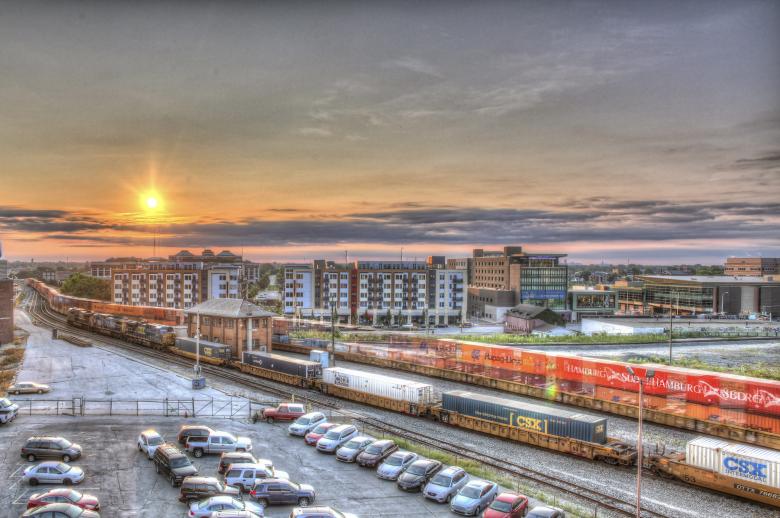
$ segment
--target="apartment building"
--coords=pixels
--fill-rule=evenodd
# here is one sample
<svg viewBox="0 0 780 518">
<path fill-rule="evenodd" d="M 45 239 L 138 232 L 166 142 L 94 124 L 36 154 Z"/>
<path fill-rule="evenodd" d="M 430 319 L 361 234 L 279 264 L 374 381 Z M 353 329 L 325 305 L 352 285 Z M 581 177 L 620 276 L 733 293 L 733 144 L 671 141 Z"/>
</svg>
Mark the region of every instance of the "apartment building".
<svg viewBox="0 0 780 518">
<path fill-rule="evenodd" d="M 354 313 L 359 320 L 375 322 L 383 320 L 390 324 L 411 323 L 413 319 L 420 319 L 428 307 L 428 276 L 429 268 L 425 262 L 417 261 L 357 261 L 355 265 L 357 285 L 357 295 L 354 305 Z"/>
<path fill-rule="evenodd" d="M 465 321 L 467 307 L 467 272 L 460 269 L 439 268 L 429 270 L 428 289 L 429 297 L 428 310 L 428 318 L 436 325 L 443 325 Z"/>
<path fill-rule="evenodd" d="M 288 315 L 305 316 L 311 316 L 314 306 L 314 273 L 312 264 L 287 264 L 283 266 L 284 274 L 284 281 L 283 302 L 284 314 Z"/>
<path fill-rule="evenodd" d="M 456 270 L 464 270 L 466 274 L 465 280 L 467 285 L 471 285 L 474 284 L 473 271 L 473 258 L 468 257 L 466 258 L 448 258 L 446 261 L 446 268 Z"/>
</svg>

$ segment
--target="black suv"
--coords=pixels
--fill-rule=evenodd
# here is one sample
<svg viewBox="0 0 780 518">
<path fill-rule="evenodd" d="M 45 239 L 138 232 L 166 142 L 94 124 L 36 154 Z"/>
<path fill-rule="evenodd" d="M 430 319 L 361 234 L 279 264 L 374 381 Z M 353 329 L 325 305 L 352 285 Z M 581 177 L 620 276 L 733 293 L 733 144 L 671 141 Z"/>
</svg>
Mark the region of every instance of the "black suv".
<svg viewBox="0 0 780 518">
<path fill-rule="evenodd" d="M 181 485 L 179 501 L 189 503 L 193 501 L 198 501 L 215 496 L 225 495 L 240 498 L 240 491 L 236 488 L 232 486 L 228 486 L 213 477 L 188 476 L 184 479 Z"/>
<path fill-rule="evenodd" d="M 157 448 L 153 457 L 153 461 L 155 465 L 156 473 L 161 473 L 168 478 L 172 486 L 175 487 L 181 484 L 185 477 L 197 475 L 199 471 L 191 463 L 188 457 L 183 453 L 173 444 L 167 443 Z"/>
<path fill-rule="evenodd" d="M 54 458 L 61 459 L 65 464 L 82 456 L 82 449 L 80 445 L 71 443 L 71 442 L 61 437 L 51 437 L 41 436 L 39 437 L 30 437 L 21 449 L 21 456 L 32 462 L 39 458 Z"/>
</svg>

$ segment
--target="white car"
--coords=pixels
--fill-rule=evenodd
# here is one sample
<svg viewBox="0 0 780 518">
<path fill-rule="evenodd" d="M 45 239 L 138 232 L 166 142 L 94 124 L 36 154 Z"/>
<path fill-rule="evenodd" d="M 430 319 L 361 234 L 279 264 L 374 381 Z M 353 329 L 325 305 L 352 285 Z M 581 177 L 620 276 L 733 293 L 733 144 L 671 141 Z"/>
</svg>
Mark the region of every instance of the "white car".
<svg viewBox="0 0 780 518">
<path fill-rule="evenodd" d="M 0 423 L 4 424 L 8 423 L 12 421 L 17 417 L 19 406 L 6 398 L 0 398 Z"/>
<path fill-rule="evenodd" d="M 157 448 L 165 442 L 163 437 L 157 431 L 149 429 L 140 434 L 137 440 L 137 444 L 138 450 L 144 452 L 151 461 Z"/>
<path fill-rule="evenodd" d="M 300 436 L 304 436 L 318 425 L 326 421 L 326 416 L 321 412 L 311 412 L 297 418 L 288 428 L 288 433 L 291 435 Z"/>
<path fill-rule="evenodd" d="M 52 461 L 48 461 L 26 468 L 23 473 L 23 479 L 33 486 L 43 483 L 49 483 L 69 485 L 73 484 L 77 484 L 83 481 L 85 477 L 83 470 L 78 467 L 69 465 L 63 462 Z"/>
<path fill-rule="evenodd" d="M 263 506 L 250 501 L 242 501 L 230 496 L 216 496 L 191 504 L 188 516 L 191 518 L 211 518 L 217 511 L 247 510 L 259 516 L 264 517 Z"/>
</svg>

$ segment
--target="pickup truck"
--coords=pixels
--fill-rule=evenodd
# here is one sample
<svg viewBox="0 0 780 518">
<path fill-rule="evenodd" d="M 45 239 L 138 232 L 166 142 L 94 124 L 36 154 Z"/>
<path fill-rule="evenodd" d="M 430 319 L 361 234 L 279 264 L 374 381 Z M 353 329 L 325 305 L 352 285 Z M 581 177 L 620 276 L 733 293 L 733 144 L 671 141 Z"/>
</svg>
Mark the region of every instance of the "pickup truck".
<svg viewBox="0 0 780 518">
<path fill-rule="evenodd" d="M 186 445 L 186 450 L 193 453 L 195 457 L 199 458 L 206 454 L 220 454 L 224 452 L 248 452 L 252 450 L 252 446 L 251 439 L 244 437 L 236 437 L 229 433 L 225 432 L 214 432 L 207 437 L 188 437 Z"/>
<path fill-rule="evenodd" d="M 6 398 L 0 398 L 0 423 L 5 424 L 10 422 L 14 420 L 17 416 L 19 406 Z"/>
<path fill-rule="evenodd" d="M 283 403 L 274 408 L 269 408 L 263 409 L 261 413 L 256 413 L 253 417 L 253 422 L 262 419 L 269 423 L 272 423 L 277 420 L 280 421 L 291 421 L 296 419 L 306 413 L 306 409 L 304 404 L 296 403 Z"/>
</svg>

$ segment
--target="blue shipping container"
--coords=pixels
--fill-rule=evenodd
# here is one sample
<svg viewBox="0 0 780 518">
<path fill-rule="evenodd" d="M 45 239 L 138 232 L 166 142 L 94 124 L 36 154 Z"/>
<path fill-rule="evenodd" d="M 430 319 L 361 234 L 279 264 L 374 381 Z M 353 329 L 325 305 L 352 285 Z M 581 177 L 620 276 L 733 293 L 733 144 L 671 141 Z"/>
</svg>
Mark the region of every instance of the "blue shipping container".
<svg viewBox="0 0 780 518">
<path fill-rule="evenodd" d="M 607 419 L 600 417 L 513 400 L 489 396 L 460 390 L 442 393 L 442 409 L 526 430 L 602 444 L 607 442 Z"/>
</svg>

